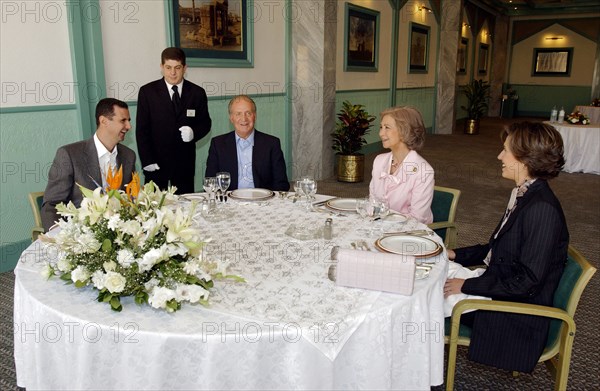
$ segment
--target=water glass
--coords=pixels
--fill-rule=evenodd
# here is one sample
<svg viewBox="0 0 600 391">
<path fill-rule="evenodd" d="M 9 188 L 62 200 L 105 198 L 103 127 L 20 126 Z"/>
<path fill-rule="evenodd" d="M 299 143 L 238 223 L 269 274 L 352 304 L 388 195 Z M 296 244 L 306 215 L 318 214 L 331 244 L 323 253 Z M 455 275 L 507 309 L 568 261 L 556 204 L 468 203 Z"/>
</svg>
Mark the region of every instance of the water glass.
<svg viewBox="0 0 600 391">
<path fill-rule="evenodd" d="M 311 202 L 313 198 L 312 195 L 316 194 L 317 188 L 317 183 L 315 179 L 309 176 L 306 176 L 301 179 L 300 183 L 302 192 L 307 196 L 306 206 L 307 210 L 311 210 L 312 205 Z"/>
<path fill-rule="evenodd" d="M 204 179 L 203 186 L 204 190 L 208 193 L 209 197 L 209 199 L 213 199 L 213 194 L 216 190 L 218 188 L 217 181 L 216 177 L 205 177 Z"/>
<path fill-rule="evenodd" d="M 228 188 L 229 188 L 231 181 L 231 177 L 229 172 L 218 172 L 216 175 L 217 186 L 220 190 L 222 195 L 223 195 L 223 201 L 226 201 L 226 194 Z"/>
</svg>

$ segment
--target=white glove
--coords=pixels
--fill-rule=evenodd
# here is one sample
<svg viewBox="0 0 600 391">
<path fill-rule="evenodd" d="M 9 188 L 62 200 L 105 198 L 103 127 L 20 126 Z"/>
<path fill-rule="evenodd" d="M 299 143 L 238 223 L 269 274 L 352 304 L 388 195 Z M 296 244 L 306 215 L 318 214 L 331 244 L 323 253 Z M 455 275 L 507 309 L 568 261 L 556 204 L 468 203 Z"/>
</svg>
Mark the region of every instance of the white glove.
<svg viewBox="0 0 600 391">
<path fill-rule="evenodd" d="M 194 136 L 192 128 L 188 126 L 183 126 L 179 128 L 179 129 L 181 133 L 181 137 L 184 142 L 189 142 L 193 140 L 193 136 Z"/>
<path fill-rule="evenodd" d="M 153 172 L 158 170 L 161 168 L 157 165 L 159 164 L 151 164 L 144 167 L 143 166 L 143 170 L 150 172 Z"/>
</svg>

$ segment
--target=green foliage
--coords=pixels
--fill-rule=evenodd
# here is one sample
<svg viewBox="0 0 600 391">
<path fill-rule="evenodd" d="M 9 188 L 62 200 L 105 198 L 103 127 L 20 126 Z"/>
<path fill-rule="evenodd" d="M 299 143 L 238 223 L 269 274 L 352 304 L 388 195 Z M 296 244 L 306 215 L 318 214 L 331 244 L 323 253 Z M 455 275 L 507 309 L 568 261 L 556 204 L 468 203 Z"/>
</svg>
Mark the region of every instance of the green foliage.
<svg viewBox="0 0 600 391">
<path fill-rule="evenodd" d="M 375 117 L 370 115 L 367 111 L 363 109 L 364 105 L 353 105 L 348 101 L 344 101 L 342 109 L 337 115 L 338 121 L 336 125 L 335 131 L 331 133 L 333 140 L 332 149 L 339 154 L 346 155 L 353 155 L 357 154 L 366 142 L 364 136 L 369 132 Z"/>
<path fill-rule="evenodd" d="M 460 106 L 463 110 L 467 111 L 469 119 L 480 119 L 487 112 L 490 90 L 490 86 L 487 81 L 479 80 L 473 80 L 468 84 L 464 86 L 461 90 L 468 100 L 468 106 Z"/>
</svg>

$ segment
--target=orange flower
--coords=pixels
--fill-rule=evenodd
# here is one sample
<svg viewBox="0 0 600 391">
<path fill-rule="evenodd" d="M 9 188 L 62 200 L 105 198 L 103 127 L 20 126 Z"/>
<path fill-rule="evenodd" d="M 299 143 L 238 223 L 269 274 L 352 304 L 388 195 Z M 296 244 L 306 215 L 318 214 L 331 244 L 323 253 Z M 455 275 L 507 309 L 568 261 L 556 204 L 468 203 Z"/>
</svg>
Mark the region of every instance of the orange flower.
<svg viewBox="0 0 600 391">
<path fill-rule="evenodd" d="M 133 171 L 132 175 L 132 179 L 130 183 L 126 185 L 126 192 L 129 198 L 135 198 L 138 196 L 140 189 L 140 178 L 138 173 Z"/>
<path fill-rule="evenodd" d="M 113 190 L 118 190 L 121 186 L 123 176 L 122 171 L 122 166 L 121 164 L 118 171 L 114 172 L 113 171 L 111 167 L 109 165 L 107 172 L 107 178 L 108 191 Z"/>
</svg>

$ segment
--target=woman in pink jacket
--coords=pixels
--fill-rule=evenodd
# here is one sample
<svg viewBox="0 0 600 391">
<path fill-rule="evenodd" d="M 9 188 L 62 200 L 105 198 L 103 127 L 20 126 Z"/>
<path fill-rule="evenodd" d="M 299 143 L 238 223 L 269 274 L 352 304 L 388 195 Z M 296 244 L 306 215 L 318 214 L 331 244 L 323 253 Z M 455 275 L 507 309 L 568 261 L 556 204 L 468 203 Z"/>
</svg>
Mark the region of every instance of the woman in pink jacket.
<svg viewBox="0 0 600 391">
<path fill-rule="evenodd" d="M 433 221 L 431 207 L 434 191 L 434 171 L 427 161 L 416 152 L 424 146 L 425 129 L 421 113 L 413 107 L 406 106 L 389 108 L 380 114 L 381 120 L 379 134 L 384 148 L 392 150 L 390 152 L 378 155 L 374 160 L 370 190 L 370 196 L 386 199 L 389 203 L 390 209 L 414 218 L 420 222 L 428 224 Z"/>
</svg>

